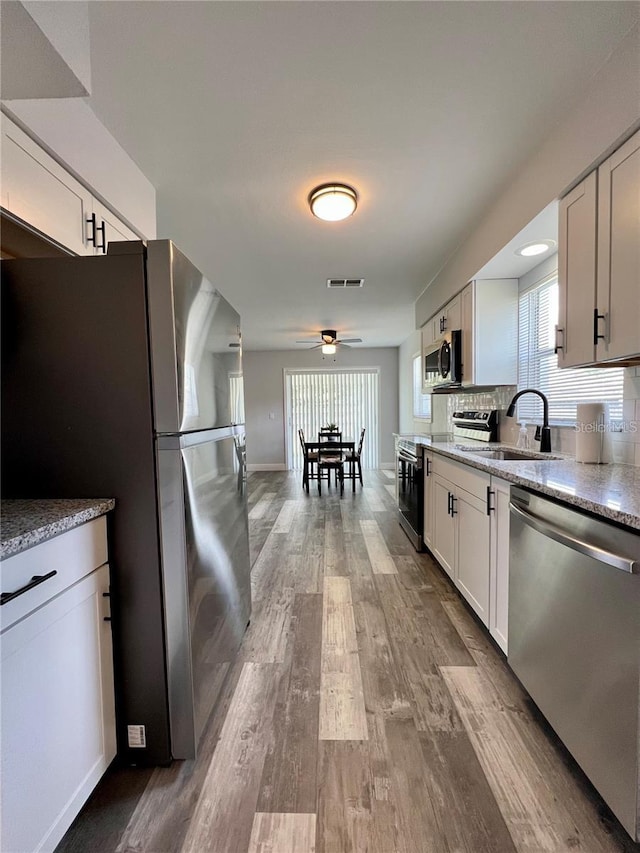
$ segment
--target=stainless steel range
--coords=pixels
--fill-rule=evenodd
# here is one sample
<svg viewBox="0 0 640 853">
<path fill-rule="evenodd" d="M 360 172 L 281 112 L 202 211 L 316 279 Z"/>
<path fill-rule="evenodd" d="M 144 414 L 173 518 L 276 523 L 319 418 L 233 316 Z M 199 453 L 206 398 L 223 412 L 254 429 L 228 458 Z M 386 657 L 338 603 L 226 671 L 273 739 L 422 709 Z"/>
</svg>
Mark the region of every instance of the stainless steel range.
<svg viewBox="0 0 640 853">
<path fill-rule="evenodd" d="M 486 442 L 494 442 L 498 440 L 498 432 L 499 414 L 498 410 L 489 410 L 485 411 L 459 411 L 453 413 L 453 435 L 455 439 L 466 438 Z"/>
<path fill-rule="evenodd" d="M 396 475 L 399 517 L 399 521 L 413 545 L 419 551 L 423 550 L 424 499 L 423 460 L 423 445 L 416 442 L 412 437 L 404 436 L 397 439 L 396 448 Z"/>
</svg>

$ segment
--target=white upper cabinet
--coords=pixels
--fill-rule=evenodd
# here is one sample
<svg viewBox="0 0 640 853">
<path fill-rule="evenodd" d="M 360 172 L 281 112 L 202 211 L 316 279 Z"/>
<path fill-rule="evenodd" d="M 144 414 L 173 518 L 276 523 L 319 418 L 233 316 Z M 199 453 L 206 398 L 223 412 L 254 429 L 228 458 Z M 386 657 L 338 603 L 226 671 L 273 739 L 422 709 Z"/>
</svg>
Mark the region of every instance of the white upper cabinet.
<svg viewBox="0 0 640 853">
<path fill-rule="evenodd" d="M 444 334 L 461 328 L 461 305 L 460 294 L 458 294 L 439 311 L 437 315 L 433 318 L 435 339 Z"/>
<path fill-rule="evenodd" d="M 93 202 L 92 215 L 88 224 L 89 231 L 88 236 L 94 237 L 95 254 L 106 254 L 107 247 L 110 242 L 133 240 L 141 239 L 137 235 L 114 215 L 111 211 L 94 198 Z"/>
<path fill-rule="evenodd" d="M 518 284 L 517 279 L 472 280 L 461 293 L 462 339 L 462 385 L 515 385 L 517 381 Z"/>
<path fill-rule="evenodd" d="M 559 367 L 568 367 L 625 360 L 640 355 L 640 132 L 638 132 L 560 201 L 559 240 L 559 316 L 556 337 Z"/>
<path fill-rule="evenodd" d="M 598 319 L 596 357 L 598 361 L 624 358 L 640 354 L 640 130 L 598 168 L 598 212 L 597 313 L 604 316 Z"/>
<path fill-rule="evenodd" d="M 109 241 L 140 239 L 138 235 L 103 204 L 81 183 L 16 125 L 3 115 L 2 120 L 2 187 L 0 201 L 5 210 L 74 254 L 89 255 L 105 253 Z"/>
<path fill-rule="evenodd" d="M 86 241 L 86 222 L 92 211 L 92 197 L 90 192 L 70 175 L 29 137 L 3 115 L 2 120 L 2 184 L 1 199 L 2 207 L 26 223 L 72 252 L 80 255 L 93 254 L 93 247 Z"/>
<path fill-rule="evenodd" d="M 458 294 L 435 315 L 428 320 L 426 324 L 422 327 L 422 349 L 424 354 L 426 349 L 441 338 L 448 332 L 461 329 L 462 319 L 460 294 Z"/>
</svg>

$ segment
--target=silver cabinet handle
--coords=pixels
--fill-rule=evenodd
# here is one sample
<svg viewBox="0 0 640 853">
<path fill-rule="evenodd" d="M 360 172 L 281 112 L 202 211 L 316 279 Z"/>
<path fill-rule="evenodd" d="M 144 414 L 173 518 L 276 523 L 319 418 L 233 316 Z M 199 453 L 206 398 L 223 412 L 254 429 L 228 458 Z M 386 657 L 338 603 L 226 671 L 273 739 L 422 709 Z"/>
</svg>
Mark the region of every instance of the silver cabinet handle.
<svg viewBox="0 0 640 853">
<path fill-rule="evenodd" d="M 526 524 L 546 536 L 576 551 L 615 568 L 632 574 L 638 572 L 640 565 L 635 559 L 622 556 L 583 541 L 573 536 L 564 530 L 549 522 L 522 509 L 511 501 L 510 506 L 510 512 L 521 519 Z"/>
<path fill-rule="evenodd" d="M 396 454 L 400 460 L 405 461 L 413 465 L 417 468 L 422 468 L 422 463 L 420 457 L 416 457 L 406 454 L 401 450 Z"/>
</svg>

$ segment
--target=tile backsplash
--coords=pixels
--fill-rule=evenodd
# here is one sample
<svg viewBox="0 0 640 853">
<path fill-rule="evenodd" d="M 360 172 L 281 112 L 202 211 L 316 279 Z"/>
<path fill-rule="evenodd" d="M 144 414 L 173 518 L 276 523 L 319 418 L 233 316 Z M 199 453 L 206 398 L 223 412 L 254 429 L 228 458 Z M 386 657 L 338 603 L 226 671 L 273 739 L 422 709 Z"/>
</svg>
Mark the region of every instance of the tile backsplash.
<svg viewBox="0 0 640 853">
<path fill-rule="evenodd" d="M 515 386 L 500 386 L 490 391 L 469 392 L 432 396 L 432 414 L 431 433 L 450 433 L 452 429 L 452 417 L 454 411 L 465 410 L 480 410 L 497 409 L 500 413 L 500 441 L 516 445 L 519 428 L 516 418 L 506 418 L 506 411 L 510 401 L 517 390 Z M 623 417 L 622 430 L 611 434 L 613 461 L 640 466 L 640 367 L 630 367 L 625 369 L 623 396 Z M 571 455 L 575 455 L 575 441 L 576 433 L 574 427 L 551 427 L 552 451 Z M 535 424 L 528 427 L 531 448 L 537 447 L 534 442 Z"/>
</svg>

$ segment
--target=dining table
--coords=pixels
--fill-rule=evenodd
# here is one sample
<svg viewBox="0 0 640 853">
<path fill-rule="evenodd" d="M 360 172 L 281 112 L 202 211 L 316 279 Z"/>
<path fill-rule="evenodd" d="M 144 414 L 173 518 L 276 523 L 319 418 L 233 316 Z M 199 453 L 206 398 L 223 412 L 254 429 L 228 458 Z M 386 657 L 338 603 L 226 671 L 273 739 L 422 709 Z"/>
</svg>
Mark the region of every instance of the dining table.
<svg viewBox="0 0 640 853">
<path fill-rule="evenodd" d="M 324 451 L 334 451 L 355 454 L 355 449 L 356 439 L 349 437 L 338 440 L 326 440 L 304 441 L 305 449 L 304 472 L 307 491 L 308 491 L 309 469 L 310 461 L 308 455 L 310 451 L 317 451 L 321 448 Z M 355 480 L 354 482 L 354 491 L 355 489 Z"/>
</svg>

